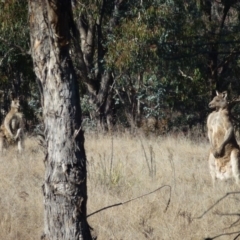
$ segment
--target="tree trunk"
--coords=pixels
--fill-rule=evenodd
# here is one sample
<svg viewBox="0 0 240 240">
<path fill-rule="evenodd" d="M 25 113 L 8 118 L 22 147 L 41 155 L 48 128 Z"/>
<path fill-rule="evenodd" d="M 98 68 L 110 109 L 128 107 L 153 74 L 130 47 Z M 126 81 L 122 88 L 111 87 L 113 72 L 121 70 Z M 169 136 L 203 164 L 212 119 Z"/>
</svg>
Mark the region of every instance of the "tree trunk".
<svg viewBox="0 0 240 240">
<path fill-rule="evenodd" d="M 223 75 L 229 68 L 230 59 L 234 55 L 234 51 L 230 51 L 228 55 L 221 59 L 220 57 L 219 50 L 221 42 L 221 38 L 223 33 L 226 18 L 232 6 L 237 2 L 236 0 L 222 1 L 223 2 L 201 0 L 202 8 L 209 21 L 209 27 L 210 29 L 209 34 L 212 43 L 209 48 L 209 52 L 207 65 L 208 69 L 209 89 L 210 89 L 209 93 L 209 97 L 212 99 L 215 95 L 215 89 L 221 91 L 226 90 L 227 85 L 224 81 L 224 77 Z M 215 14 L 213 9 L 219 8 L 219 5 L 222 9 L 221 14 L 221 18 Z"/>
<path fill-rule="evenodd" d="M 80 39 L 81 43 L 79 47 L 77 43 L 75 46 L 77 53 L 77 58 L 79 70 L 84 82 L 87 86 L 87 88 L 91 97 L 91 101 L 95 103 L 97 107 L 97 112 L 93 115 L 97 122 L 98 128 L 104 131 L 110 131 L 113 129 L 115 109 L 113 95 L 113 81 L 112 70 L 107 68 L 105 58 L 108 50 L 106 43 L 108 40 L 106 35 L 111 35 L 118 24 L 120 7 L 123 1 L 116 0 L 111 6 L 112 15 L 109 20 L 108 24 L 105 26 L 103 22 L 104 17 L 108 14 L 106 10 L 107 8 L 107 1 L 102 1 L 97 20 L 96 21 L 95 16 L 91 15 L 91 11 L 86 11 L 82 10 L 80 15 L 77 20 L 76 39 Z"/>
<path fill-rule="evenodd" d="M 81 113 L 78 86 L 71 59 L 69 55 L 70 33 L 72 18 L 71 0 L 29 0 L 29 16 L 31 40 L 31 48 L 35 72 L 41 84 L 43 99 L 43 115 L 45 127 L 45 135 L 47 150 L 45 161 L 45 179 L 43 187 L 45 212 L 44 214 L 45 226 L 43 239 L 60 240 L 88 239 L 92 239 L 86 217 L 87 188 L 86 185 L 86 159 L 84 147 L 84 137 L 81 128 Z"/>
<path fill-rule="evenodd" d="M 108 72 L 102 75 L 101 78 L 101 85 L 100 90 L 97 95 L 93 96 L 95 100 L 97 107 L 96 117 L 97 117 L 98 128 L 104 131 L 110 131 L 110 133 L 113 129 L 114 106 L 113 101 L 113 96 L 111 87 L 113 83 L 113 79 L 110 72 Z"/>
</svg>

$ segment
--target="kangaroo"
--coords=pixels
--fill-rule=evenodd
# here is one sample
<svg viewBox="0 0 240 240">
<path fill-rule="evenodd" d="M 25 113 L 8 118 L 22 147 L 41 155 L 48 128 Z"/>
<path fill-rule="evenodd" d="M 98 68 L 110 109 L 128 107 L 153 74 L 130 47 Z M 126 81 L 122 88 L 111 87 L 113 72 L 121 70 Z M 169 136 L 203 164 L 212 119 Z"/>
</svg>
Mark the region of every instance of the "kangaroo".
<svg viewBox="0 0 240 240">
<path fill-rule="evenodd" d="M 5 144 L 9 144 L 7 145 L 14 144 L 16 141 L 18 144 L 18 151 L 22 153 L 23 145 L 23 114 L 19 112 L 19 110 L 20 104 L 18 99 L 14 99 L 11 103 L 11 108 L 4 120 L 2 125 L 0 127 L 0 151 L 2 152 Z"/>
<path fill-rule="evenodd" d="M 216 90 L 216 95 L 213 99 L 209 104 L 209 108 L 216 109 L 208 117 L 207 119 L 208 137 L 211 145 L 209 157 L 209 164 L 210 172 L 214 185 L 216 179 L 224 179 L 235 178 L 236 183 L 239 184 L 240 182 L 240 149 L 238 144 L 236 140 L 233 125 L 231 120 L 231 116 L 230 109 L 231 111 L 231 106 L 227 100 L 227 91 L 221 93 Z"/>
</svg>

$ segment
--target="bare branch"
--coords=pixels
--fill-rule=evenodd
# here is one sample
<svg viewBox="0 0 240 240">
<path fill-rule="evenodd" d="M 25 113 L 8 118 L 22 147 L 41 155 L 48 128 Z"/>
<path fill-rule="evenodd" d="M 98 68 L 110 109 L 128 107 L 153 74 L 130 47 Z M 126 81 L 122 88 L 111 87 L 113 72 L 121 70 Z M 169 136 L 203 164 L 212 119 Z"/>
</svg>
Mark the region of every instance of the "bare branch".
<svg viewBox="0 0 240 240">
<path fill-rule="evenodd" d="M 240 103 L 240 96 L 237 97 L 232 99 L 233 100 L 228 101 L 228 109 L 230 110 L 238 103 Z"/>
<path fill-rule="evenodd" d="M 211 206 L 205 211 L 204 212 L 203 214 L 198 217 L 192 219 L 200 219 L 211 210 L 223 200 L 229 196 L 230 195 L 236 194 L 240 194 L 240 192 L 229 192 L 224 195 L 224 196 L 219 199 Z M 224 233 L 217 235 L 213 237 L 209 237 L 204 239 L 207 240 L 211 240 L 216 239 L 223 236 L 228 236 L 232 235 L 237 234 L 237 236 L 235 236 L 234 240 L 238 239 L 239 235 L 240 237 L 240 232 L 238 231 L 236 232 Z M 240 218 L 238 218 L 235 222 L 231 224 L 229 228 L 237 224 L 240 220 Z M 240 216 L 240 214 L 221 214 L 224 215 L 233 215 Z"/>
<path fill-rule="evenodd" d="M 180 70 L 182 69 L 179 69 L 179 71 L 180 75 L 191 80 L 193 80 L 193 78 L 185 74 Z"/>
<path fill-rule="evenodd" d="M 237 220 L 232 223 L 229 227 L 228 227 L 224 229 L 229 229 L 233 227 L 238 223 L 240 222 L 240 213 L 225 213 L 217 212 L 215 213 L 219 216 L 237 216 L 238 217 Z"/>
<path fill-rule="evenodd" d="M 234 48 L 224 59 L 220 62 L 214 71 L 223 67 L 225 66 L 223 65 L 227 65 L 230 61 L 234 54 L 236 54 L 236 52 Z"/>
<path fill-rule="evenodd" d="M 206 238 L 203 240 L 211 240 L 224 236 L 229 236 L 235 234 L 239 234 L 232 240 L 236 240 L 240 235 L 240 232 L 239 231 L 237 232 L 225 233 L 217 235 L 217 236 Z"/>
<path fill-rule="evenodd" d="M 2 66 L 4 60 L 7 56 L 14 48 L 10 48 L 5 54 L 3 57 L 0 61 L 0 66 Z"/>
<path fill-rule="evenodd" d="M 240 194 L 240 192 L 229 192 L 227 193 L 222 197 L 219 199 L 211 206 L 205 211 L 204 210 L 203 214 L 198 217 L 192 218 L 195 219 L 200 219 L 205 215 L 217 205 L 223 200 L 229 196 L 229 195 L 236 194 Z"/>
<path fill-rule="evenodd" d="M 156 189 L 151 192 L 144 194 L 135 198 L 133 198 L 124 202 L 117 203 L 100 209 L 88 215 L 87 214 L 87 218 L 93 215 L 95 215 L 95 214 L 107 209 L 118 206 L 123 205 L 135 200 L 151 194 L 160 190 L 163 188 L 168 187 L 170 190 L 169 198 L 167 204 L 166 208 L 165 208 L 164 212 L 166 212 L 170 204 L 171 198 L 171 186 L 169 185 L 164 185 Z"/>
<path fill-rule="evenodd" d="M 5 43 L 9 46 L 13 48 L 16 48 L 20 50 L 22 54 L 26 55 L 30 55 L 30 52 L 28 52 L 20 46 L 16 44 L 10 43 L 5 39 L 0 36 L 0 40 Z"/>
</svg>

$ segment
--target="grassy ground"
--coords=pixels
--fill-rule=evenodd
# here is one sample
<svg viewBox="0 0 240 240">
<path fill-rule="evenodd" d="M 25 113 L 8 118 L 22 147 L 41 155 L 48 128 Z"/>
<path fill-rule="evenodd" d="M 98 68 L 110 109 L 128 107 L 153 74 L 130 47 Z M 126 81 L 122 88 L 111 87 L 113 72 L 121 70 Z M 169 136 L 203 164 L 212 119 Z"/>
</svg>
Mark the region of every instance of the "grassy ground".
<svg viewBox="0 0 240 240">
<path fill-rule="evenodd" d="M 26 144 L 26 150 L 22 156 L 19 156 L 16 151 L 17 147 L 8 148 L 9 152 L 5 152 L 3 156 L 0 156 L 0 230 L 0 239 L 7 240 L 40 239 L 43 227 L 43 198 L 41 192 L 41 186 L 43 182 L 44 167 L 42 159 L 43 159 L 43 155 L 34 139 L 27 139 Z"/>
<path fill-rule="evenodd" d="M 231 227 L 234 222 L 238 220 L 238 215 L 232 215 L 239 212 L 240 191 L 234 182 L 219 182 L 215 188 L 212 187 L 211 178 L 209 174 L 207 159 L 209 146 L 206 139 L 190 140 L 186 138 L 179 138 L 171 136 L 154 138 L 132 137 L 128 135 L 108 136 L 85 134 L 86 141 L 85 145 L 88 161 L 88 213 L 90 214 L 101 208 L 114 204 L 123 203 L 131 199 L 141 196 L 162 186 L 166 186 L 153 193 L 118 206 L 100 212 L 89 217 L 88 222 L 94 229 L 100 240 L 121 239 L 163 239 L 167 240 L 192 239 L 201 239 L 238 231 L 239 227 L 238 223 Z M 1 176 L 0 187 L 0 239 L 17 239 L 22 240 L 39 239 L 43 228 L 43 203 L 41 188 L 44 173 L 43 154 L 33 139 L 26 139 L 26 150 L 23 156 L 18 156 L 14 147 L 0 157 L 0 172 Z M 239 194 L 231 194 L 218 204 L 200 219 L 194 219 L 200 216 L 213 204 L 227 193 L 239 190 Z M 219 236 L 215 239 L 226 240 L 235 238 L 237 234 Z M 167 204 L 170 197 L 170 205 Z"/>
</svg>

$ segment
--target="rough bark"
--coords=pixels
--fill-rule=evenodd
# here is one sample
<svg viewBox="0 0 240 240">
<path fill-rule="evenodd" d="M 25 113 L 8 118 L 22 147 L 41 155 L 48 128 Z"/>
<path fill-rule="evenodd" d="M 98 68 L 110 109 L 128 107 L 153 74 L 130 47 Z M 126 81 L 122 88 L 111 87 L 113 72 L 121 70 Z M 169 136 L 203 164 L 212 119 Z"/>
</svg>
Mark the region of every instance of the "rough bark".
<svg viewBox="0 0 240 240">
<path fill-rule="evenodd" d="M 45 162 L 45 180 L 43 186 L 45 215 L 44 213 L 45 227 L 42 238 L 56 240 L 92 239 L 86 217 L 87 188 L 86 185 L 86 158 L 84 148 L 84 137 L 81 128 L 81 114 L 78 90 L 78 86 L 69 54 L 70 32 L 72 17 L 71 1 L 67 0 L 29 0 L 29 15 L 31 42 L 31 48 L 34 65 L 34 69 L 42 89 L 42 93 L 43 115 L 45 127 L 45 136 L 47 151 Z"/>
</svg>

